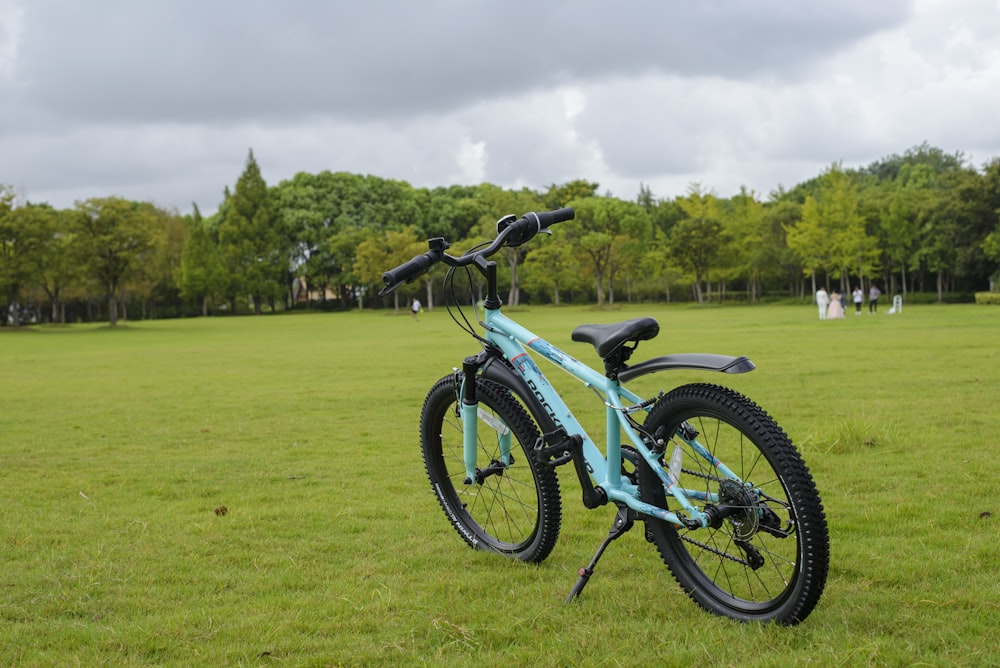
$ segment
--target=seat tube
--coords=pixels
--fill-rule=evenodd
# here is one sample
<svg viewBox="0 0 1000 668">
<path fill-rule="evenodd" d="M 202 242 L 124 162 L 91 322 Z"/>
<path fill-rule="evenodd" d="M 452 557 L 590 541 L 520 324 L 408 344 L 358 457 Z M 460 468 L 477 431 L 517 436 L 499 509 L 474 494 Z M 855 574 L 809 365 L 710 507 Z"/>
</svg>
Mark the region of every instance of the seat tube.
<svg viewBox="0 0 1000 668">
<path fill-rule="evenodd" d="M 606 451 L 608 467 L 607 472 L 607 486 L 612 489 L 618 489 L 621 485 L 621 430 L 618 411 L 613 406 L 606 406 Z"/>
</svg>

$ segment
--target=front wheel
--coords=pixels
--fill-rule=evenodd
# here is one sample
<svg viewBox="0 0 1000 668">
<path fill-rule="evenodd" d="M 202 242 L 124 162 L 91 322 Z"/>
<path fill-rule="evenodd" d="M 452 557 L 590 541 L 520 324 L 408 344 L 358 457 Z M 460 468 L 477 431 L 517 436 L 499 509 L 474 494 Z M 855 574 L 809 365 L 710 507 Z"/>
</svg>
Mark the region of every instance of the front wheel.
<svg viewBox="0 0 1000 668">
<path fill-rule="evenodd" d="M 829 537 L 822 504 L 810 473 L 788 437 L 772 419 L 754 403 L 734 391 L 714 385 L 696 384 L 677 388 L 660 400 L 645 420 L 644 430 L 662 442 L 663 452 L 667 472 L 673 467 L 679 486 L 702 504 L 702 511 L 711 506 L 728 509 L 716 528 L 685 529 L 663 520 L 647 519 L 647 531 L 675 578 L 692 599 L 710 612 L 744 621 L 771 621 L 788 625 L 799 623 L 814 609 L 825 586 L 829 562 Z M 664 484 L 645 462 L 639 462 L 640 494 L 645 501 L 683 514 L 679 503 L 666 493 Z M 726 476 L 717 464 L 722 463 L 734 476 Z"/>
<path fill-rule="evenodd" d="M 464 460 L 463 428 L 456 376 L 446 376 L 436 383 L 426 397 L 421 414 L 421 443 L 425 467 L 432 487 L 442 508 L 459 535 L 473 548 L 484 549 L 529 562 L 540 562 L 548 556 L 557 541 L 561 522 L 561 496 L 555 471 L 531 457 L 531 451 L 539 435 L 533 421 L 505 387 L 477 377 L 478 415 L 477 480 L 467 482 Z"/>
</svg>

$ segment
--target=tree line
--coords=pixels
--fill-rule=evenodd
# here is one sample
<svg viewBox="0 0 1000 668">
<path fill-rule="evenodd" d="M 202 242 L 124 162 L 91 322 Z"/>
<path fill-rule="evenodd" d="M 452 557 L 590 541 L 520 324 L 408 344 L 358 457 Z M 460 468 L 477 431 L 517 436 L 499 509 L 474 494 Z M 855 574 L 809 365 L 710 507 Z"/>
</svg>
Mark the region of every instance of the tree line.
<svg viewBox="0 0 1000 668">
<path fill-rule="evenodd" d="M 726 199 L 694 183 L 682 197 L 659 198 L 644 184 L 633 201 L 599 194 L 599 184 L 578 180 L 540 190 L 510 190 L 490 184 L 417 189 L 406 182 L 342 172 L 303 173 L 268 187 L 251 149 L 234 188 L 226 187 L 217 212 L 203 217 L 196 205 L 190 216 L 118 197 L 92 198 L 60 211 L 44 203 L 19 202 L 12 188 L 0 185 L 0 323 L 16 327 L 25 322 L 68 322 L 248 312 L 257 313 L 301 307 L 333 309 L 399 307 L 400 296 L 377 298 L 382 272 L 425 250 L 428 237 L 445 237 L 457 253 L 490 239 L 497 217 L 573 205 L 577 218 L 525 247 L 503 249 L 506 304 L 672 300 L 757 302 L 766 296 L 803 298 L 822 286 L 843 291 L 876 281 L 887 294 L 932 293 L 939 299 L 997 287 L 1000 254 L 1000 157 L 976 169 L 962 157 L 924 144 L 855 170 L 832 164 L 819 175 L 788 190 L 779 187 L 766 198 L 746 189 Z M 425 275 L 404 297 L 421 296 L 429 307 L 442 296 L 441 270 Z"/>
</svg>

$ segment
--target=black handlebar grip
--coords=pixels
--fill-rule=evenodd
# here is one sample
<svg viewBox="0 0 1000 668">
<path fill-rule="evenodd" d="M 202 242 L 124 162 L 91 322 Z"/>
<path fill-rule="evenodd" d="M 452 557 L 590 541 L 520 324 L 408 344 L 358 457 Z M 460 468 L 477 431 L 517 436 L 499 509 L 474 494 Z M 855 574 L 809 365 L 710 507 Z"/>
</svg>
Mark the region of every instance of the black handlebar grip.
<svg viewBox="0 0 1000 668">
<path fill-rule="evenodd" d="M 546 228 L 553 224 L 572 220 L 575 216 L 574 208 L 568 207 L 547 212 L 537 213 L 538 218 L 542 229 Z"/>
<path fill-rule="evenodd" d="M 556 223 L 571 220 L 575 215 L 574 209 L 568 207 L 552 211 L 539 213 L 531 212 L 526 214 L 516 221 L 512 221 L 512 216 L 498 221 L 498 233 L 509 227 L 514 228 L 507 235 L 506 246 L 516 247 L 530 240 L 538 233 Z"/>
<path fill-rule="evenodd" d="M 382 279 L 387 288 L 406 281 L 411 281 L 420 276 L 432 267 L 439 259 L 439 253 L 429 251 L 421 255 L 416 256 L 403 264 L 383 273 Z"/>
</svg>

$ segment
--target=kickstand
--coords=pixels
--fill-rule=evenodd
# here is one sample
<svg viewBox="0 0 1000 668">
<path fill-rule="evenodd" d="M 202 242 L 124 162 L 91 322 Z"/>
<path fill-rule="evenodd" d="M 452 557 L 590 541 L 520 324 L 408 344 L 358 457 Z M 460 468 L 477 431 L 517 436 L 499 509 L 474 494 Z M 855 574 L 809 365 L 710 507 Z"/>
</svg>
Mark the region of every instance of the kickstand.
<svg viewBox="0 0 1000 668">
<path fill-rule="evenodd" d="M 579 578 L 563 603 L 568 604 L 580 595 L 593 573 L 598 561 L 609 544 L 632 528 L 635 516 L 634 512 L 624 505 L 619 505 L 617 513 L 612 527 L 588 566 L 579 570 Z"/>
</svg>

